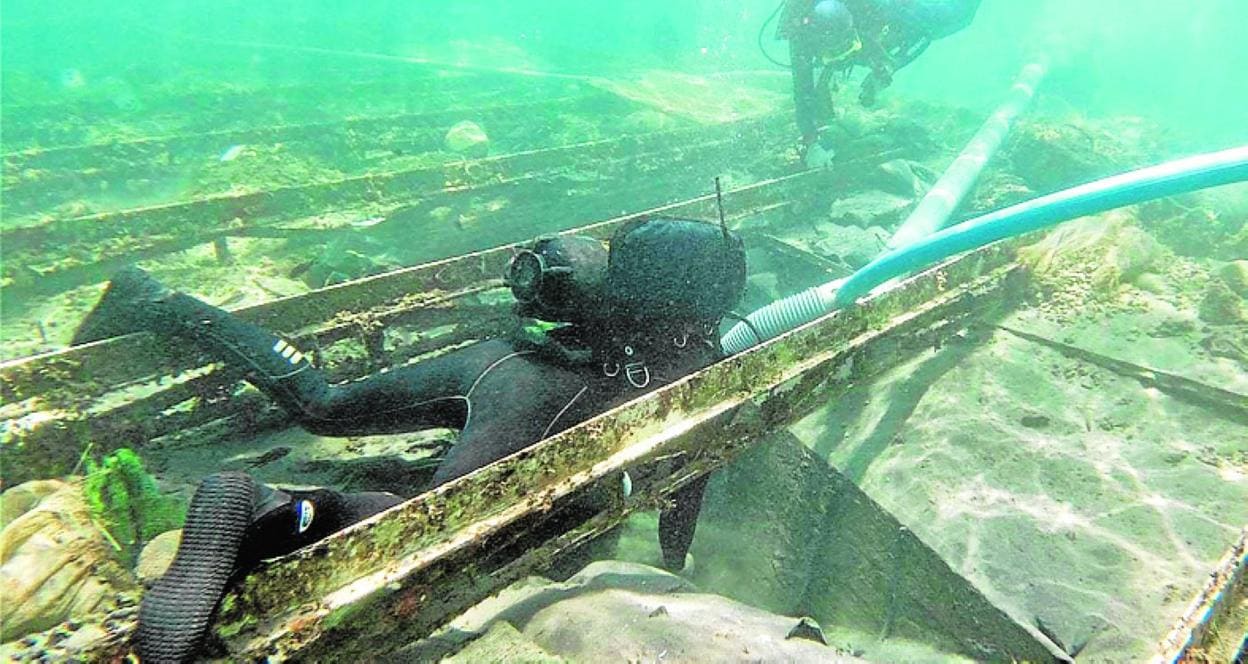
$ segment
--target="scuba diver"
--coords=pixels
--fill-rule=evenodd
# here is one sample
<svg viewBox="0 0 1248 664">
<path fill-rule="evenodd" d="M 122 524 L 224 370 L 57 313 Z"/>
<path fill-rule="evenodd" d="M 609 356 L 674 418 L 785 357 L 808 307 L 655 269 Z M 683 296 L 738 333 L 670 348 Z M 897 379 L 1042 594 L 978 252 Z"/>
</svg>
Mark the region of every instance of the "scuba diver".
<svg viewBox="0 0 1248 664">
<path fill-rule="evenodd" d="M 769 23 L 779 14 L 776 38 L 789 42 L 790 64 L 772 62 L 792 68 L 797 125 L 800 131 L 803 159 L 808 167 L 822 167 L 830 163 L 834 153 L 829 137 L 820 133 L 832 116 L 830 94 L 835 88 L 834 77 L 839 74 L 844 78 L 856 65 L 870 69 L 861 86 L 859 100 L 865 106 L 873 106 L 878 92 L 891 84 L 894 73 L 914 61 L 933 41 L 956 33 L 969 25 L 977 12 L 981 0 L 784 0 L 760 30 L 759 43 L 762 49 L 762 35 Z"/>
<path fill-rule="evenodd" d="M 330 384 L 295 344 L 186 294 L 173 291 L 136 267 L 120 271 L 75 333 L 74 345 L 141 330 L 189 345 L 234 368 L 314 434 L 340 436 L 397 433 L 432 427 L 460 428 L 459 438 L 437 468 L 431 486 L 437 487 L 719 360 L 719 324 L 745 291 L 746 265 L 742 241 L 723 226 L 683 219 L 647 218 L 621 226 L 608 244 L 586 236 L 545 236 L 515 254 L 505 275 L 523 323 L 512 337 L 482 341 L 437 357 L 342 384 Z M 220 473 L 203 479 L 190 504 L 179 549 L 168 572 L 144 594 L 136 643 L 143 661 L 181 661 L 195 654 L 230 580 L 264 559 L 288 553 L 397 504 L 404 499 L 389 493 L 348 494 L 326 489 L 291 491 L 262 486 L 246 473 Z M 665 567 L 683 569 L 707 481 L 705 476 L 678 491 L 660 517 L 660 543 Z"/>
</svg>

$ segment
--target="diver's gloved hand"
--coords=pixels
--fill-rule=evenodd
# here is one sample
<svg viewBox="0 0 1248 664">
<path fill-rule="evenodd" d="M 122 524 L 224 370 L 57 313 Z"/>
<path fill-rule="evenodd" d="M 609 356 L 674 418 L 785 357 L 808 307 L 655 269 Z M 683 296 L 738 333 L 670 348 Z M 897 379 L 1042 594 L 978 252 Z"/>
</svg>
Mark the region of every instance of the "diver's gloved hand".
<svg viewBox="0 0 1248 664">
<path fill-rule="evenodd" d="M 264 558 L 285 554 L 401 502 L 398 496 L 382 493 L 345 494 L 323 489 L 304 491 L 280 491 L 260 484 L 243 472 L 225 472 L 204 478 L 190 504 L 177 554 L 165 575 L 156 581 L 142 598 L 136 644 L 142 662 L 180 662 L 190 660 L 200 647 L 212 617 L 231 579 Z"/>
<path fill-rule="evenodd" d="M 814 169 L 830 167 L 836 154 L 831 138 L 825 134 L 816 141 L 807 147 L 804 157 L 804 163 L 807 168 Z"/>
</svg>

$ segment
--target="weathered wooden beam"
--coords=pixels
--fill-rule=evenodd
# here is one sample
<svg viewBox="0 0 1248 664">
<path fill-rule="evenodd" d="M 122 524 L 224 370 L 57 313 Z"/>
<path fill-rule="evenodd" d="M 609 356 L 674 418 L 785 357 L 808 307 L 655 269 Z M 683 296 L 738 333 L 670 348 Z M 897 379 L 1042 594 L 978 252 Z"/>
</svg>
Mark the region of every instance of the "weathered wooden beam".
<svg viewBox="0 0 1248 664">
<path fill-rule="evenodd" d="M 302 147 L 307 156 L 336 154 L 337 168 L 348 173 L 366 170 L 366 153 L 374 151 L 408 155 L 444 152 L 443 141 L 447 130 L 458 121 L 471 118 L 498 136 L 512 136 L 527 126 L 532 128 L 531 117 L 578 110 L 584 114 L 603 107 L 615 99 L 602 92 L 566 95 L 519 103 L 459 105 L 432 111 L 383 116 L 238 129 L 46 151 L 29 151 L 5 158 L 4 203 L 9 217 L 44 212 L 70 200 L 91 199 L 105 187 L 111 192 L 131 179 L 156 180 L 185 176 L 196 164 L 212 162 L 229 145 L 271 145 L 279 143 L 296 159 Z M 448 153 L 428 161 L 461 161 Z"/>
<path fill-rule="evenodd" d="M 618 138 L 432 167 L 351 177 L 340 180 L 258 192 L 213 196 L 191 201 L 46 222 L 5 231 L 6 260 L 3 266 L 5 282 L 12 288 L 41 292 L 64 289 L 99 271 L 101 265 L 158 252 L 170 252 L 211 241 L 223 235 L 245 235 L 249 229 L 320 217 L 328 212 L 358 210 L 358 216 L 381 216 L 393 222 L 463 232 L 458 222 L 475 195 L 497 198 L 507 195 L 523 200 L 550 200 L 553 196 L 531 195 L 530 187 L 558 189 L 558 200 L 565 200 L 582 185 L 558 174 L 572 172 L 578 165 L 590 166 L 598 179 L 633 179 L 639 186 L 653 186 L 674 180 L 642 176 L 667 162 L 687 168 L 707 163 L 740 146 L 741 139 L 759 141 L 778 129 L 776 118 L 732 124 L 711 133 L 705 127 Z M 445 222 L 431 221 L 427 215 L 441 207 L 461 214 L 444 215 Z"/>
<path fill-rule="evenodd" d="M 400 104 L 410 106 L 437 105 L 437 100 L 456 99 L 485 91 L 555 96 L 566 84 L 505 75 L 456 71 L 410 70 L 396 77 L 393 70 L 364 70 L 342 75 L 339 80 L 319 78 L 315 83 L 276 84 L 253 87 L 224 86 L 189 90 L 180 86 L 167 93 L 144 91 L 140 105 L 130 108 L 119 106 L 113 96 L 98 94 L 54 102 L 5 106 L 4 157 L 27 152 L 75 148 L 99 143 L 100 125 L 125 127 L 132 124 L 178 128 L 184 133 L 216 130 L 224 126 L 244 128 L 260 118 L 288 117 L 304 108 L 307 119 L 324 115 L 326 107 L 342 106 L 344 112 L 357 112 L 374 104 L 392 108 Z M 295 97 L 300 103 L 296 109 L 285 101 Z"/>
<path fill-rule="evenodd" d="M 1170 632 L 1160 643 L 1152 664 L 1170 664 L 1210 662 L 1240 662 L 1248 639 L 1248 582 L 1248 527 L 1244 527 L 1237 540 L 1221 559 L 1202 588 L 1189 604 Z"/>
<path fill-rule="evenodd" d="M 415 637 L 463 606 L 441 607 L 446 592 L 462 593 L 463 602 L 478 600 L 496 588 L 491 580 L 458 567 L 482 540 L 497 536 L 514 523 L 541 512 L 637 465 L 682 452 L 704 459 L 726 460 L 735 446 L 747 445 L 762 433 L 787 424 L 827 399 L 830 386 L 860 380 L 878 370 L 882 363 L 867 361 L 882 343 L 895 354 L 911 355 L 915 343 L 932 344 L 931 329 L 945 328 L 949 318 L 974 316 L 1002 300 L 1015 269 L 1001 265 L 1009 253 L 995 248 L 937 268 L 871 300 L 860 308 L 835 314 L 759 348 L 724 361 L 660 391 L 626 405 L 408 503 L 298 554 L 276 562 L 254 573 L 226 600 L 218 630 L 238 656 L 292 655 L 325 638 L 337 648 L 350 639 L 372 639 L 384 633 Z M 738 418 L 740 406 L 748 404 L 753 416 Z"/>
<path fill-rule="evenodd" d="M 510 119 L 510 114 L 565 104 L 604 101 L 606 93 L 591 91 L 585 94 L 562 95 L 522 102 L 493 103 L 511 91 L 489 89 L 456 96 L 446 105 L 437 104 L 436 109 L 421 109 L 367 116 L 339 118 L 270 125 L 218 128 L 200 132 L 172 134 L 103 142 L 18 150 L 3 155 L 6 169 L 34 169 L 74 173 L 88 167 L 97 175 L 107 175 L 115 170 L 137 165 L 151 167 L 161 165 L 149 162 L 171 156 L 175 158 L 208 149 L 210 155 L 219 154 L 222 148 L 230 145 L 263 142 L 297 142 L 320 139 L 327 134 L 352 133 L 367 145 L 378 144 L 380 137 L 403 140 L 407 131 L 448 126 L 463 119 L 486 118 L 505 121 Z"/>
<path fill-rule="evenodd" d="M 340 317 L 349 317 L 409 298 L 432 302 L 451 294 L 486 287 L 499 278 L 512 256 L 514 245 L 507 245 L 462 256 L 441 260 L 337 285 L 235 311 L 245 319 L 282 334 L 298 336 Z M 59 389 L 106 391 L 156 373 L 172 373 L 189 367 L 153 353 L 138 336 L 112 339 L 27 358 L 0 363 L 0 398 L 9 403 L 42 396 Z M 746 217 L 783 204 L 821 176 L 815 172 L 807 172 L 755 183 L 725 192 L 725 204 L 734 217 Z M 564 233 L 583 233 L 605 238 L 621 225 L 645 216 L 666 215 L 711 218 L 715 213 L 714 196 L 709 194 L 571 229 Z"/>
<path fill-rule="evenodd" d="M 1005 325 L 997 325 L 996 328 L 1024 340 L 1046 346 L 1073 358 L 1099 366 L 1124 376 L 1136 379 L 1143 385 L 1163 391 L 1177 398 L 1201 404 L 1240 422 L 1248 422 L 1248 396 L 1218 386 L 1205 383 L 1176 374 L 1122 360 L 1066 343 Z"/>
<path fill-rule="evenodd" d="M 293 657 L 313 661 L 368 647 L 375 656 L 420 636 L 522 573 L 548 562 L 532 539 L 535 524 L 591 491 L 616 492 L 621 472 L 656 478 L 642 483 L 642 505 L 679 483 L 721 464 L 762 435 L 798 419 L 837 392 L 941 340 L 989 310 L 1015 301 L 1021 276 L 1007 247 L 996 245 L 941 265 L 870 298 L 854 309 L 838 312 L 702 371 L 421 496 L 306 549 L 262 566 L 226 596 L 215 630 L 233 658 Z M 121 654 L 133 623 L 125 617 L 110 622 L 110 634 L 89 657 L 103 659 Z M 598 533 L 625 512 L 607 503 L 611 516 L 590 525 Z M 523 540 L 533 546 L 511 547 L 510 558 L 490 546 Z M 1019 656 L 1044 660 L 1054 657 L 1037 644 L 1038 651 Z M 655 475 L 652 463 L 677 462 Z"/>
</svg>

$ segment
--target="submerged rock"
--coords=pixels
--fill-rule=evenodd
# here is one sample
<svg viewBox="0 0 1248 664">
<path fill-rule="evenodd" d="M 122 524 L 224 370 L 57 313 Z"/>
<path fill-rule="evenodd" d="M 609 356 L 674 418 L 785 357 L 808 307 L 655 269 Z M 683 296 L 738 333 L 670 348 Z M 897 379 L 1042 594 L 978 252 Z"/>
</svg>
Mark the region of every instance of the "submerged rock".
<svg viewBox="0 0 1248 664">
<path fill-rule="evenodd" d="M 23 483 L 4 492 L 0 504 L 0 528 L 35 507 L 41 501 L 66 486 L 64 482 L 57 480 L 38 480 Z"/>
<path fill-rule="evenodd" d="M 147 543 L 140 554 L 134 573 L 145 586 L 150 584 L 161 577 L 168 568 L 177 552 L 180 542 L 182 533 L 181 529 L 167 531 L 157 536 Z"/>
<path fill-rule="evenodd" d="M 1115 162 L 1098 143 L 1103 134 L 1093 129 L 1072 124 L 1057 124 L 1023 121 L 1012 131 L 1007 151 L 1015 173 L 1022 177 L 1031 189 L 1040 192 L 1049 192 L 1107 175 L 1116 170 Z"/>
<path fill-rule="evenodd" d="M 485 634 L 471 643 L 461 651 L 449 657 L 442 659 L 442 664 L 509 664 L 513 662 L 523 662 L 527 664 L 561 664 L 569 661 L 544 650 L 526 637 L 508 622 L 500 621 L 493 624 Z"/>
<path fill-rule="evenodd" d="M 890 235 L 887 230 L 878 226 L 873 226 L 866 228 L 833 224 L 821 224 L 818 229 L 823 238 L 813 249 L 819 254 L 826 257 L 837 257 L 852 269 L 858 269 L 872 260 L 882 251 Z"/>
<path fill-rule="evenodd" d="M 83 621 L 102 616 L 119 606 L 119 594 L 136 589 L 133 577 L 116 559 L 114 550 L 92 520 L 79 482 L 31 482 L 11 489 L 1 497 L 8 509 L 10 493 L 29 507 L 21 513 L 13 515 L 0 534 L 0 611 L 0 641 L 9 641 L 37 631 L 45 630 L 67 620 Z M 42 496 L 34 501 L 27 499 L 32 493 Z"/>
<path fill-rule="evenodd" d="M 903 159 L 895 159 L 879 165 L 867 183 L 885 192 L 908 198 L 917 198 L 923 195 L 931 185 L 938 177 L 932 170 L 917 162 Z"/>
<path fill-rule="evenodd" d="M 789 638 L 796 620 L 716 595 L 697 593 L 686 580 L 651 566 L 615 561 L 594 562 L 564 584 L 533 578 L 520 582 L 466 612 L 443 633 L 409 647 L 402 655 L 409 660 L 438 659 L 436 649 L 452 638 L 476 639 L 449 661 L 478 662 L 528 661 L 762 661 L 817 662 L 859 661 L 823 644 L 804 632 L 800 638 Z"/>
<path fill-rule="evenodd" d="M 1145 286 L 1154 289 L 1159 285 L 1146 276 L 1164 267 L 1171 254 L 1150 235 L 1136 226 L 1132 217 L 1125 212 L 1117 211 L 1080 220 L 1059 226 L 1039 241 L 1018 251 L 1020 262 L 1029 269 L 1041 291 L 1064 302 L 1063 307 L 1075 310 L 1090 301 L 1111 302 L 1118 298 L 1122 284 L 1134 284 L 1143 276 Z"/>
<path fill-rule="evenodd" d="M 819 624 L 813 619 L 809 617 L 802 617 L 786 635 L 786 639 L 804 639 L 816 642 L 823 645 L 827 645 L 827 640 Z"/>
<path fill-rule="evenodd" d="M 1217 272 L 1217 276 L 1229 287 L 1231 291 L 1243 298 L 1248 298 L 1248 260 L 1234 260 L 1222 266 Z"/>
<path fill-rule="evenodd" d="M 836 224 L 868 228 L 874 226 L 890 227 L 900 222 L 910 210 L 914 202 L 912 198 L 900 196 L 882 191 L 870 190 L 852 194 L 833 203 L 828 211 L 828 219 Z"/>
<path fill-rule="evenodd" d="M 1205 322 L 1218 325 L 1242 323 L 1248 320 L 1245 314 L 1243 300 L 1240 296 L 1236 295 L 1226 283 L 1214 279 L 1209 285 L 1199 306 L 1199 317 Z"/>
<path fill-rule="evenodd" d="M 489 139 L 483 128 L 471 121 L 463 121 L 453 126 L 447 133 L 444 142 L 446 148 L 450 151 L 467 157 L 478 158 L 487 156 L 489 152 Z"/>
</svg>

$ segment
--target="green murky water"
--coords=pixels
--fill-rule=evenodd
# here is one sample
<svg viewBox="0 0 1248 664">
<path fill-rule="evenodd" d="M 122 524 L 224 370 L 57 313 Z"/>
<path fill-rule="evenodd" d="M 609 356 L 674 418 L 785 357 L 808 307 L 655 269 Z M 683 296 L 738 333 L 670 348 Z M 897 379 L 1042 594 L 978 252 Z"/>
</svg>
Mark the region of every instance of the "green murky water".
<svg viewBox="0 0 1248 664">
<path fill-rule="evenodd" d="M 136 262 L 169 285 L 226 309 L 259 312 L 288 297 L 305 313 L 263 314 L 327 345 L 315 360 L 339 381 L 454 341 L 461 321 L 433 317 L 435 329 L 397 318 L 381 337 L 324 332 L 336 312 L 359 316 L 398 299 L 328 300 L 321 289 L 395 271 L 698 198 L 723 182 L 730 226 L 745 238 L 750 267 L 741 313 L 851 272 L 868 263 L 1007 94 L 1024 64 L 1047 63 L 1037 96 L 952 216 L 956 220 L 1137 167 L 1248 143 L 1248 4 L 1237 0 L 984 0 L 969 28 L 933 43 L 867 108 L 857 101 L 866 67 L 836 75 L 825 136 L 836 156 L 828 170 L 807 171 L 795 111 L 787 42 L 775 39 L 774 0 L 381 2 L 53 3 L 6 0 L 0 5 L 0 301 L 4 490 L 28 480 L 74 479 L 116 447 L 137 449 L 166 499 L 184 504 L 204 475 L 243 468 L 264 482 L 419 494 L 454 432 L 328 439 L 295 428 L 237 380 L 210 380 L 181 394 L 159 380 L 181 349 L 112 346 L 96 360 L 66 346 L 115 269 Z M 486 634 L 462 661 L 512 654 L 600 662 L 605 641 L 626 661 L 708 661 L 728 655 L 700 640 L 750 624 L 741 658 L 799 658 L 768 631 L 806 614 L 821 623 L 832 655 L 876 661 L 945 661 L 989 656 L 975 645 L 1042 647 L 1098 660 L 1135 661 L 1151 656 L 1248 521 L 1248 185 L 1238 184 L 1098 214 L 1025 239 L 1026 288 L 1005 307 L 938 348 L 918 350 L 791 421 L 712 480 L 685 580 L 717 598 L 687 604 L 626 584 L 578 608 L 587 623 L 552 602 L 498 633 L 474 614 L 455 622 L 460 635 Z M 63 630 L 90 645 L 89 628 L 138 600 L 134 555 L 146 541 L 116 542 L 97 506 L 54 504 L 63 521 L 33 521 L 37 493 L 6 493 L 5 525 L 27 523 L 0 555 L 5 587 L 28 599 L 33 617 L 4 607 L 5 654 L 69 656 Z M 105 563 L 57 590 L 28 585 L 68 549 L 35 556 L 31 536 L 61 529 Z M 655 516 L 636 515 L 599 556 L 656 565 Z M 666 602 L 689 620 L 630 633 L 619 613 Z M 481 316 L 506 314 L 510 296 L 499 288 L 470 303 Z M 402 642 L 378 647 L 419 659 L 446 648 Z M 942 606 L 977 618 L 982 632 L 941 614 Z M 713 221 L 715 209 L 697 202 L 679 210 Z M 102 597 L 69 607 L 65 587 Z"/>
</svg>

